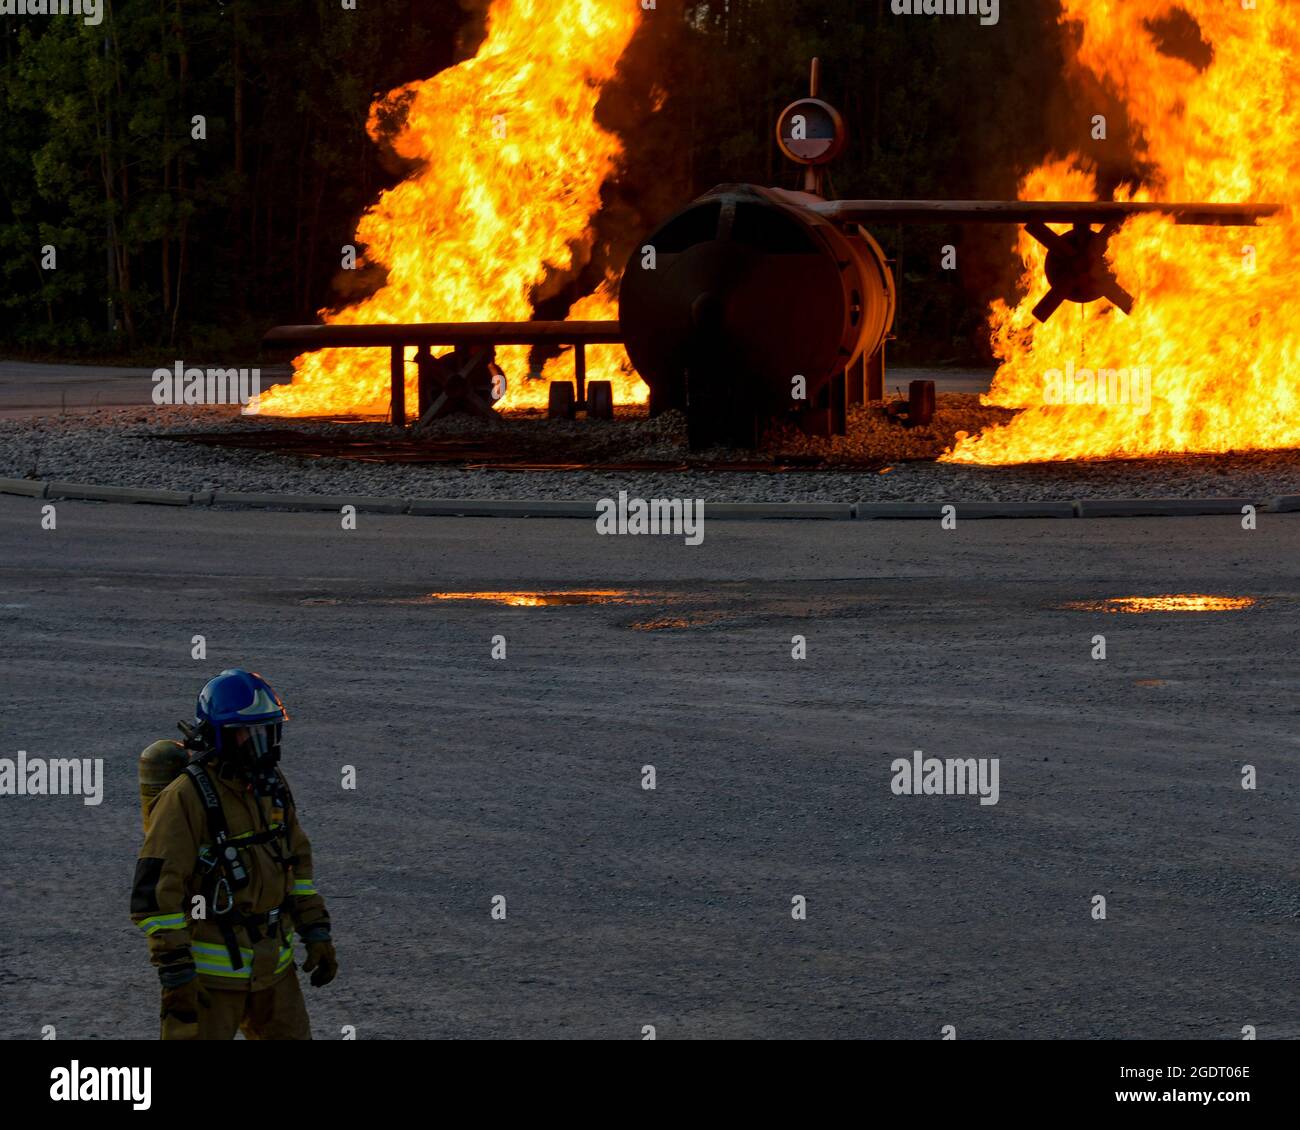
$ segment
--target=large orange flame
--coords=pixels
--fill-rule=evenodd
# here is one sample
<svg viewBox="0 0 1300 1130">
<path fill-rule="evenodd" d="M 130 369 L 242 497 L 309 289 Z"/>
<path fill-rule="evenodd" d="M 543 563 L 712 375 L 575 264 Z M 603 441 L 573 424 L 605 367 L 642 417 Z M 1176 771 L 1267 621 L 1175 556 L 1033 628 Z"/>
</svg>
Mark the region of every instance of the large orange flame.
<svg viewBox="0 0 1300 1130">
<path fill-rule="evenodd" d="M 1300 227 L 1292 209 L 1257 228 L 1196 228 L 1156 216 L 1132 219 L 1110 242 L 1110 257 L 1119 281 L 1138 301 L 1128 318 L 1104 300 L 1084 307 L 1067 303 L 1044 325 L 1029 313 L 1048 288 L 1043 276 L 1044 249 L 1022 232 L 1019 242 L 1027 297 L 1015 307 L 995 302 L 990 318 L 995 352 L 1002 363 L 985 403 L 1024 410 L 1009 422 L 960 441 L 945 458 L 953 462 L 1001 464 L 1048 460 L 1299 447 L 1300 438 L 1300 360 L 1296 304 L 1300 289 Z M 1081 34 L 1079 60 L 1122 96 L 1139 137 L 1137 157 L 1156 170 L 1150 187 L 1132 199 L 1293 204 L 1300 156 L 1300 4 L 1261 0 L 1252 9 L 1235 0 L 1062 0 L 1062 19 Z M 1078 153 L 1035 169 L 1021 185 L 1024 199 L 1096 199 L 1096 180 L 1085 156 Z M 1214 56 L 1205 70 L 1158 50 L 1151 25 L 1182 8 L 1196 20 Z M 1062 403 L 1062 374 L 1073 376 Z"/>
<path fill-rule="evenodd" d="M 386 285 L 356 305 L 321 316 L 339 324 L 519 320 L 531 318 L 534 289 L 549 277 L 580 266 L 591 246 L 590 220 L 600 206 L 600 186 L 614 170 L 623 150 L 618 139 L 595 123 L 594 109 L 637 25 L 641 7 L 630 0 L 492 0 L 486 39 L 477 55 L 428 79 L 393 90 L 372 107 L 368 130 L 377 141 L 383 113 L 406 102 L 404 123 L 390 142 L 399 156 L 421 162 L 408 179 L 385 193 L 361 218 L 356 235 L 369 261 L 387 268 Z M 260 410 L 273 416 L 336 413 L 385 414 L 390 403 L 387 349 L 331 349 L 297 358 L 293 384 L 275 386 L 261 397 Z M 648 390 L 631 371 L 620 346 L 589 349 L 588 379 L 613 379 L 616 401 L 643 402 Z M 510 347 L 496 351 L 510 385 L 501 407 L 546 403 L 546 383 L 526 380 L 528 347 Z M 575 319 L 604 319 L 618 316 L 609 280 L 570 313 Z M 407 404 L 416 404 L 415 366 L 407 364 Z M 553 361 L 546 376 L 562 377 Z"/>
</svg>

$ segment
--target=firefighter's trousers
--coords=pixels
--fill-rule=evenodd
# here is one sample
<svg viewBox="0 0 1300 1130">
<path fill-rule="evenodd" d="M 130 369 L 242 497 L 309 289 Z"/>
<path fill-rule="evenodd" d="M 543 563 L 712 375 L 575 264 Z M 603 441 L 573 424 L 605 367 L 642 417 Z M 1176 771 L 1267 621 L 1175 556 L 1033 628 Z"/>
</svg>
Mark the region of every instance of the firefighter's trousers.
<svg viewBox="0 0 1300 1130">
<path fill-rule="evenodd" d="M 248 1040 L 311 1040 L 309 1019 L 295 969 L 291 970 L 269 987 L 258 991 L 239 989 L 204 989 L 202 999 L 208 1003 L 200 1006 L 197 1025 L 180 1023 L 171 1015 L 162 1020 L 162 1039 L 230 1040 L 241 1030 Z"/>
</svg>

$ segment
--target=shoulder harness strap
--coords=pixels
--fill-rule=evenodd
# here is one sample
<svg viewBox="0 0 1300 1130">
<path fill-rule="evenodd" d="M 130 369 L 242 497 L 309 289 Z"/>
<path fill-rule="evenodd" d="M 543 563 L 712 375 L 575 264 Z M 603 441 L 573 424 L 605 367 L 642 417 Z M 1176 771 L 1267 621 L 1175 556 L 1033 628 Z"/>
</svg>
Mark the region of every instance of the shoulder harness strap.
<svg viewBox="0 0 1300 1130">
<path fill-rule="evenodd" d="M 233 971 L 243 969 L 243 960 L 233 926 L 224 916 L 230 915 L 234 907 L 234 891 L 247 885 L 249 877 L 238 856 L 238 851 L 228 844 L 228 826 L 217 791 L 200 758 L 189 763 L 184 770 L 199 794 L 205 810 L 212 846 L 212 857 L 205 860 L 201 853 L 200 862 L 204 869 L 204 885 L 210 911 L 216 920 L 228 951 Z M 220 887 L 226 887 L 226 906 L 222 908 Z"/>
<path fill-rule="evenodd" d="M 193 760 L 183 769 L 197 790 L 204 806 L 211 837 L 215 846 L 223 845 L 228 835 L 228 828 L 220 800 L 215 787 L 201 760 Z"/>
</svg>

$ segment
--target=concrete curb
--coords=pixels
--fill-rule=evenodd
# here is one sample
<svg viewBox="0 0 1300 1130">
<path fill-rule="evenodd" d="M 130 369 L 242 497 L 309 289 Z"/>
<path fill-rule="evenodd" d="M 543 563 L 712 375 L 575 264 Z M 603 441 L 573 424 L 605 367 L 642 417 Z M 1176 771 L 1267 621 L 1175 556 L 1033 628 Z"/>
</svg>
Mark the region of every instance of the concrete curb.
<svg viewBox="0 0 1300 1130">
<path fill-rule="evenodd" d="M 254 508 L 333 511 L 339 511 L 344 505 L 352 505 L 360 512 L 399 514 L 405 513 L 409 505 L 406 500 L 397 498 L 354 496 L 316 496 L 216 491 L 211 494 L 210 504 Z"/>
<path fill-rule="evenodd" d="M 856 519 L 920 519 L 939 520 L 942 516 L 942 507 L 947 504 L 935 503 L 875 502 L 871 503 L 860 503 L 853 509 Z"/>
<path fill-rule="evenodd" d="M 4 478 L 0 482 L 0 493 L 3 493 L 36 498 L 45 498 L 48 485 L 45 481 Z"/>
<path fill-rule="evenodd" d="M 1231 514 L 1240 515 L 1244 506 L 1253 505 L 1258 509 L 1261 504 L 1249 499 L 1210 499 L 1206 500 L 1160 499 L 1154 500 L 1083 500 L 1075 503 L 1080 518 L 1111 517 L 1168 517 Z"/>
<path fill-rule="evenodd" d="M 956 504 L 958 520 L 965 518 L 1052 518 L 1058 519 L 1078 517 L 1075 502 L 979 502 L 973 503 Z"/>
<path fill-rule="evenodd" d="M 944 506 L 954 505 L 958 519 L 1100 518 L 1238 515 L 1247 504 L 1272 513 L 1300 513 L 1300 496 L 1279 496 L 1266 503 L 1249 499 L 1078 500 L 1071 502 L 973 502 L 936 503 L 890 502 L 833 503 L 815 502 L 705 502 L 705 517 L 714 521 L 777 520 L 940 520 Z M 0 493 L 26 497 L 183 506 L 189 505 L 300 511 L 339 511 L 345 505 L 355 506 L 358 512 L 419 516 L 595 519 L 598 513 L 596 500 L 401 499 L 396 497 L 324 496 L 222 491 L 190 492 L 157 489 L 0 478 Z"/>
<path fill-rule="evenodd" d="M 810 503 L 716 503 L 704 501 L 704 515 L 706 519 L 723 520 L 814 519 L 825 520 L 852 520 L 855 514 L 855 504 L 818 502 Z"/>
<path fill-rule="evenodd" d="M 190 492 L 143 488 L 105 486 L 55 481 L 48 483 L 46 497 L 52 499 L 62 498 L 84 500 L 185 506 L 191 504 L 192 496 Z"/>
<path fill-rule="evenodd" d="M 944 507 L 950 505 L 954 507 L 957 520 L 983 519 L 1058 518 L 1076 518 L 1076 502 L 1009 502 L 929 503 L 924 504 L 883 502 L 858 504 L 855 510 L 857 519 L 922 519 L 937 520 L 942 517 Z"/>
<path fill-rule="evenodd" d="M 414 516 L 518 517 L 549 517 L 595 519 L 598 513 L 596 502 L 553 500 L 414 500 L 409 504 L 407 512 Z"/>
</svg>

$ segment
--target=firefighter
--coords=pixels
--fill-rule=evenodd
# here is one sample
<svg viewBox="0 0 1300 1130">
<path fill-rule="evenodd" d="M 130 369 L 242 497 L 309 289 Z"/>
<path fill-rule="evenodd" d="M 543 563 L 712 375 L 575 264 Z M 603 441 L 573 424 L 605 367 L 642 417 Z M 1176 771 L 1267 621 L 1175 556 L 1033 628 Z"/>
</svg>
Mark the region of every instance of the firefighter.
<svg viewBox="0 0 1300 1130">
<path fill-rule="evenodd" d="M 338 971 L 326 907 L 314 884 L 311 846 L 298 821 L 292 795 L 278 766 L 282 724 L 289 718 L 280 699 L 260 674 L 230 668 L 209 681 L 199 693 L 195 722 L 180 725 L 194 759 L 188 759 L 178 743 L 155 743 L 141 757 L 142 797 L 146 764 L 162 764 L 152 753 L 171 746 L 174 780 L 145 799 L 146 835 L 137 863 L 131 900 L 131 919 L 147 935 L 151 958 L 161 980 L 162 1039 L 231 1039 L 239 1029 L 250 1039 L 311 1039 L 309 1020 L 293 962 L 292 940 L 295 931 L 307 946 L 304 967 L 314 987 L 330 983 Z"/>
</svg>

